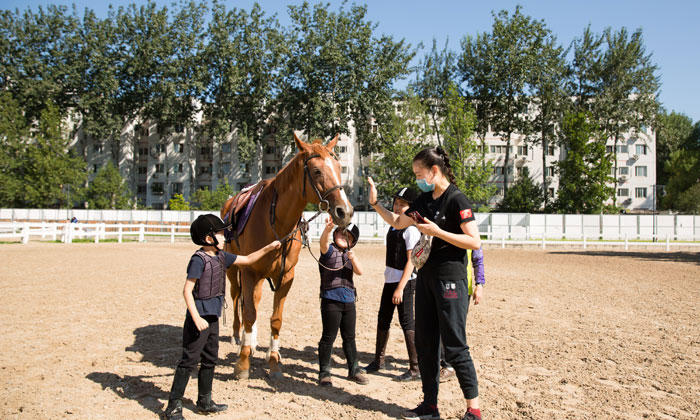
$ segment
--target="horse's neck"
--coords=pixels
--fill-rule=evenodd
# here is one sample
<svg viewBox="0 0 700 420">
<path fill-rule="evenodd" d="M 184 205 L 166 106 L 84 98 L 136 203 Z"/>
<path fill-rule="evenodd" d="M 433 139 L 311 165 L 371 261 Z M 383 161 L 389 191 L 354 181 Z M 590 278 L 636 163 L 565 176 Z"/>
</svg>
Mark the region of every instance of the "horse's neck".
<svg viewBox="0 0 700 420">
<path fill-rule="evenodd" d="M 292 230 L 302 215 L 307 202 L 307 200 L 302 191 L 305 181 L 305 176 L 302 162 L 290 162 L 278 175 L 273 182 L 274 189 L 277 195 L 277 199 L 275 213 L 275 222 L 278 232 L 285 233 Z"/>
</svg>

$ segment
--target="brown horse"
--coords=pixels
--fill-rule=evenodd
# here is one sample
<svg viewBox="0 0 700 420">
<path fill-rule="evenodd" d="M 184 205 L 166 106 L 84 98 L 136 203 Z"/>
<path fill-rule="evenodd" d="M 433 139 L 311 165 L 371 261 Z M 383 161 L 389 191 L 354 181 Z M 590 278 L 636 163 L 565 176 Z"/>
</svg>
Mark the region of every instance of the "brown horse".
<svg viewBox="0 0 700 420">
<path fill-rule="evenodd" d="M 257 343 L 256 318 L 265 277 L 277 284 L 274 294 L 273 311 L 270 321 L 271 331 L 270 344 L 267 356 L 271 378 L 281 377 L 279 346 L 279 336 L 282 325 L 284 303 L 294 278 L 294 271 L 302 246 L 299 224 L 306 203 L 318 204 L 320 209 L 328 212 L 336 224 L 343 227 L 349 224 L 353 214 L 353 208 L 341 186 L 340 165 L 334 157 L 333 148 L 337 142 L 338 136 L 324 146 L 319 138 L 311 144 L 301 141 L 295 133 L 294 137 L 299 153 L 271 180 L 266 182 L 255 203 L 244 230 L 238 239 L 225 244 L 225 250 L 232 253 L 246 255 L 277 239 L 282 239 L 282 248 L 268 254 L 253 265 L 239 268 L 232 265 L 227 274 L 230 281 L 234 312 L 234 338 L 241 346 L 234 372 L 235 378 L 248 378 L 250 359 Z M 221 210 L 222 219 L 228 212 L 235 198 L 230 198 Z M 242 306 L 242 341 L 239 335 L 241 327 L 238 307 Z"/>
</svg>

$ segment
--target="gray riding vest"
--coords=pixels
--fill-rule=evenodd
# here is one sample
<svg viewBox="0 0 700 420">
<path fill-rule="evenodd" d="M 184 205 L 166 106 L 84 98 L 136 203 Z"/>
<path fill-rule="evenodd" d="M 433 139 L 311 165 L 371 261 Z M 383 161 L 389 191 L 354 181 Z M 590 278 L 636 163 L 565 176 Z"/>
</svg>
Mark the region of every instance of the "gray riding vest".
<svg viewBox="0 0 700 420">
<path fill-rule="evenodd" d="M 218 252 L 216 256 L 211 256 L 200 249 L 195 253 L 202 258 L 204 262 L 204 269 L 200 278 L 196 283 L 193 292 L 193 298 L 203 300 L 225 295 L 226 279 L 226 272 L 225 257 L 223 252 Z"/>
<path fill-rule="evenodd" d="M 351 289 L 355 289 L 353 281 L 353 275 L 352 264 L 349 260 L 345 261 L 345 267 L 343 264 L 343 253 L 334 246 L 331 247 L 333 251 L 330 256 L 326 257 L 324 253 L 319 259 L 319 262 L 329 268 L 334 269 L 340 268 L 342 265 L 342 269 L 333 271 L 319 265 L 319 269 L 321 278 L 321 290 L 328 290 L 340 287 L 347 287 Z"/>
</svg>

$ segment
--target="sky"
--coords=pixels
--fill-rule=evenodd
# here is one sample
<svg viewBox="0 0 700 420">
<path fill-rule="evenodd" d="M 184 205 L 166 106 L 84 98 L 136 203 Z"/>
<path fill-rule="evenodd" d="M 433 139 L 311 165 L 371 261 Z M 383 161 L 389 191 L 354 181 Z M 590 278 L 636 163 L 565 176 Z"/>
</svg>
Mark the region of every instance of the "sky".
<svg viewBox="0 0 700 420">
<path fill-rule="evenodd" d="M 396 40 L 404 39 L 413 46 L 424 45 L 416 57 L 422 57 L 432 46 L 433 38 L 441 49 L 449 39 L 449 48 L 456 52 L 460 50 L 460 40 L 465 36 L 490 31 L 493 22 L 492 13 L 504 9 L 513 12 L 519 3 L 522 7 L 522 13 L 544 22 L 564 47 L 568 47 L 574 39 L 581 36 L 585 27 L 590 25 L 594 33 L 601 33 L 608 27 L 617 30 L 625 26 L 630 32 L 641 27 L 647 54 L 652 53 L 652 62 L 658 66 L 661 83 L 659 98 L 665 110 L 685 114 L 695 122 L 700 121 L 700 23 L 700 0 L 523 0 L 517 1 L 499 0 L 358 0 L 354 4 L 366 4 L 368 8 L 367 20 L 377 23 L 377 34 L 391 35 Z M 50 4 L 75 5 L 80 13 L 87 7 L 93 10 L 100 17 L 106 17 L 109 3 L 118 8 L 132 3 L 141 4 L 146 0 L 114 0 L 110 1 L 62 0 L 0 0 L 0 9 L 33 9 Z M 276 14 L 283 25 L 288 24 L 287 5 L 301 5 L 301 0 L 258 0 L 267 15 Z M 251 9 L 254 0 L 225 0 L 227 8 Z M 342 5 L 342 1 L 330 0 L 331 10 L 338 10 Z M 156 0 L 158 6 L 170 6 L 174 1 Z M 350 0 L 344 8 L 348 8 L 354 3 Z M 314 4 L 319 1 L 313 0 L 308 2 Z"/>
</svg>

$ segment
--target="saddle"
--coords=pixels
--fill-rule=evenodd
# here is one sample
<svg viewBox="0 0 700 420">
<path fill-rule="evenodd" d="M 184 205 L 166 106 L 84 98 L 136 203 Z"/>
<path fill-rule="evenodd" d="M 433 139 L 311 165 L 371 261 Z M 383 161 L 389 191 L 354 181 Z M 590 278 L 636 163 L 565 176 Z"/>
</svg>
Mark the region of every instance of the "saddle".
<svg viewBox="0 0 700 420">
<path fill-rule="evenodd" d="M 261 192 L 271 180 L 264 180 L 247 187 L 240 191 L 234 198 L 228 213 L 224 217 L 224 223 L 232 222 L 232 229 L 225 232 L 225 239 L 229 242 L 236 239 L 241 235 L 254 206 Z"/>
</svg>

